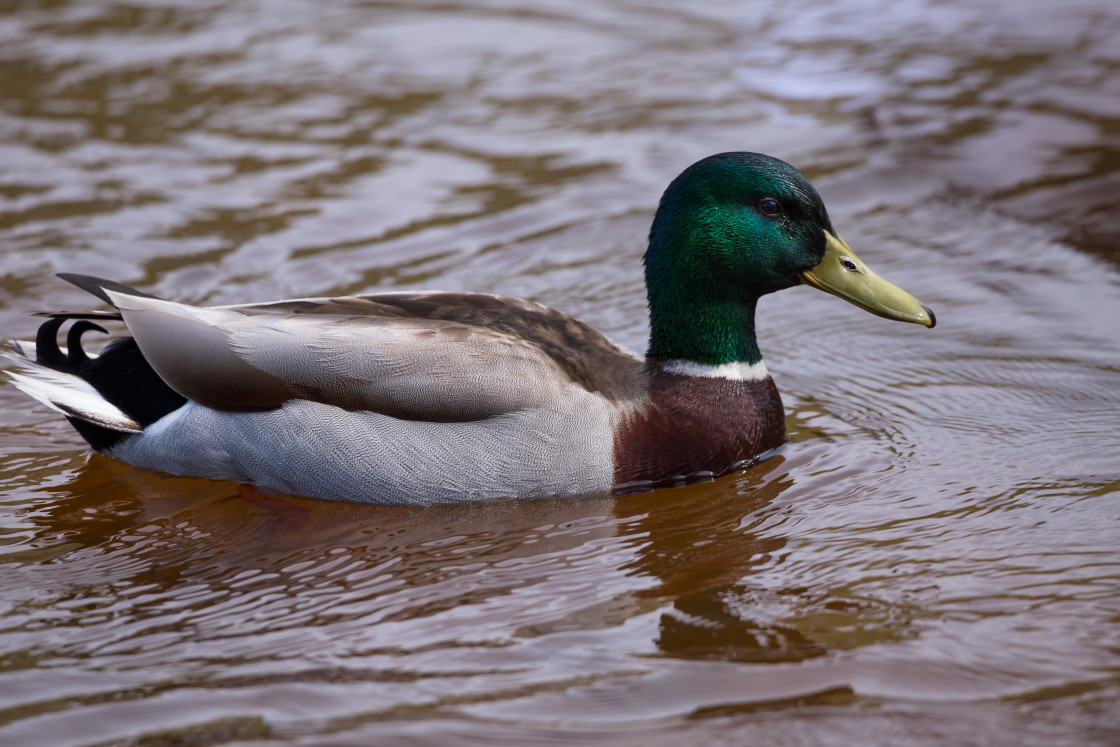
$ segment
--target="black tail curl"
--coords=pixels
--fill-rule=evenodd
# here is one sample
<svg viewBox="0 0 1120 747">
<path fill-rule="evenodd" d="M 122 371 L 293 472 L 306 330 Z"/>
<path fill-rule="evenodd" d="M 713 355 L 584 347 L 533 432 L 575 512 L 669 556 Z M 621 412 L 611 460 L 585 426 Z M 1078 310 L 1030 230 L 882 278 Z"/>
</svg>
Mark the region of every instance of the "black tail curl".
<svg viewBox="0 0 1120 747">
<path fill-rule="evenodd" d="M 94 387 L 100 395 L 142 426 L 146 427 L 185 404 L 187 400 L 165 384 L 145 358 L 133 338 L 127 337 L 113 341 L 97 357 L 91 357 L 82 347 L 82 336 L 88 331 L 109 332 L 90 319 L 120 319 L 119 312 L 48 312 L 39 315 L 50 317 L 40 326 L 36 335 L 35 358 L 40 365 L 81 378 Z M 131 435 L 72 417 L 67 419 L 94 449 L 103 452 Z M 57 338 L 61 328 L 68 320 L 75 320 L 67 332 L 65 353 L 60 347 Z"/>
<path fill-rule="evenodd" d="M 39 327 L 36 337 L 36 362 L 53 369 L 71 373 L 78 373 L 78 369 L 90 361 L 81 344 L 81 336 L 88 331 L 95 330 L 107 335 L 109 331 L 89 320 L 87 316 L 74 315 L 64 311 L 57 314 L 50 314 L 50 319 Z M 70 318 L 78 319 L 67 332 L 67 353 L 62 352 L 57 341 L 57 334 L 63 324 Z"/>
</svg>

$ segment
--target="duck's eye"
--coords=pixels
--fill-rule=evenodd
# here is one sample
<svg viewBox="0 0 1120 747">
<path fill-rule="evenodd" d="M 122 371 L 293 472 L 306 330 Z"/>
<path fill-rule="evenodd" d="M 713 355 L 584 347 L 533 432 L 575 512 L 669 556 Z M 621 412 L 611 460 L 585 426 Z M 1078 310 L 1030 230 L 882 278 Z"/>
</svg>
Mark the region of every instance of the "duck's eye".
<svg viewBox="0 0 1120 747">
<path fill-rule="evenodd" d="M 763 198 L 758 204 L 759 209 L 764 215 L 771 216 L 778 216 L 781 212 L 781 205 L 776 199 L 767 197 L 769 198 Z"/>
</svg>

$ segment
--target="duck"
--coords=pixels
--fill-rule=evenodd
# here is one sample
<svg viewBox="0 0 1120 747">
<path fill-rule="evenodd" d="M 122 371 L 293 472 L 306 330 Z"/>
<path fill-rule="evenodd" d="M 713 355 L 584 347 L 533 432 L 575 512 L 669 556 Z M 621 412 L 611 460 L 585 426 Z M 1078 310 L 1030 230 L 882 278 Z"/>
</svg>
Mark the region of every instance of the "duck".
<svg viewBox="0 0 1120 747">
<path fill-rule="evenodd" d="M 109 311 L 45 312 L 34 342 L 12 342 L 8 375 L 20 390 L 65 416 L 93 450 L 137 467 L 327 500 L 424 505 L 482 500 L 628 494 L 715 478 L 754 464 L 786 441 L 783 404 L 757 344 L 755 320 L 757 301 L 767 294 L 800 285 L 815 287 L 887 319 L 933 328 L 937 320 L 928 305 L 874 273 L 836 233 L 818 192 L 801 172 L 784 161 L 756 152 L 714 154 L 689 166 L 668 185 L 656 209 L 643 259 L 650 333 L 645 356 L 632 353 L 573 316 L 531 301 L 478 292 L 412 291 L 202 307 L 162 299 L 113 281 L 73 273 L 59 275 L 112 307 Z M 128 330 L 96 356 L 83 350 L 82 336 L 119 322 Z M 69 324 L 64 348 L 57 339 L 64 324 Z"/>
</svg>

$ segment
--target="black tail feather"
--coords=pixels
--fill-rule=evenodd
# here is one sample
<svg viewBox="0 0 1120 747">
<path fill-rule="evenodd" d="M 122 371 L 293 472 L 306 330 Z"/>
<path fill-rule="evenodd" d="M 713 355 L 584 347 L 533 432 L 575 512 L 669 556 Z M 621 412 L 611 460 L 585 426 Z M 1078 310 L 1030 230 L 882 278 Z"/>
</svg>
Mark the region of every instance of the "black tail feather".
<svg viewBox="0 0 1120 747">
<path fill-rule="evenodd" d="M 83 333 L 93 330 L 108 334 L 105 329 L 78 314 L 65 312 L 52 316 L 40 326 L 36 336 L 36 362 L 46 367 L 77 376 L 92 385 L 102 397 L 145 428 L 185 404 L 187 400 L 165 384 L 144 357 L 134 339 L 129 336 L 112 342 L 97 357 L 91 358 L 81 346 Z M 75 428 L 97 451 L 104 451 L 132 435 L 72 417 L 67 418 Z M 62 324 L 71 319 L 77 319 L 67 332 L 67 348 L 64 354 L 59 346 L 57 336 Z"/>
<path fill-rule="evenodd" d="M 30 316 L 69 319 L 88 319 L 115 320 L 120 321 L 123 317 L 119 311 L 53 311 L 51 312 L 32 312 Z"/>
<path fill-rule="evenodd" d="M 157 298 L 157 297 L 114 281 L 85 275 L 69 273 L 58 273 L 58 277 L 96 296 L 108 304 L 113 305 L 105 290 L 109 290 L 135 296 L 150 298 Z"/>
<path fill-rule="evenodd" d="M 67 332 L 67 350 L 70 363 L 76 367 L 80 367 L 89 363 L 90 359 L 82 347 L 81 338 L 86 331 L 95 330 L 107 335 L 108 331 L 99 325 L 88 320 L 83 319 L 75 322 Z"/>
<path fill-rule="evenodd" d="M 55 317 L 43 323 L 39 328 L 36 335 L 36 361 L 43 365 L 57 370 L 68 371 L 70 364 L 69 359 L 62 352 L 57 341 L 57 334 L 66 319 Z"/>
</svg>

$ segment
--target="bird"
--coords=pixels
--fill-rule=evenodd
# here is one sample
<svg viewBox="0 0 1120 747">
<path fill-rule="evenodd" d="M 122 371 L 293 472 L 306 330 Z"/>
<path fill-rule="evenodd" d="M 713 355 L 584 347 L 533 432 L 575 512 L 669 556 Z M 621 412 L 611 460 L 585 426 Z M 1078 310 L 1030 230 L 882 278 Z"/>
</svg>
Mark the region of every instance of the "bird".
<svg viewBox="0 0 1120 747">
<path fill-rule="evenodd" d="M 113 307 L 103 311 L 45 312 L 34 342 L 11 342 L 9 376 L 20 390 L 63 414 L 95 451 L 135 466 L 320 499 L 370 503 L 427 505 L 481 500 L 629 494 L 720 477 L 751 465 L 785 443 L 783 402 L 756 343 L 755 311 L 761 296 L 799 285 L 811 285 L 888 319 L 934 328 L 937 320 L 928 305 L 874 273 L 836 233 L 818 192 L 801 172 L 782 160 L 757 153 L 728 151 L 691 164 L 668 185 L 655 211 L 643 259 L 650 333 L 645 356 L 631 352 L 573 316 L 532 301 L 471 292 L 409 291 L 206 307 L 165 300 L 116 282 L 83 275 L 58 275 Z M 82 336 L 120 321 L 129 332 L 95 356 L 83 350 Z M 67 322 L 66 346 L 57 337 Z"/>
</svg>

